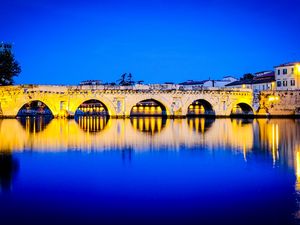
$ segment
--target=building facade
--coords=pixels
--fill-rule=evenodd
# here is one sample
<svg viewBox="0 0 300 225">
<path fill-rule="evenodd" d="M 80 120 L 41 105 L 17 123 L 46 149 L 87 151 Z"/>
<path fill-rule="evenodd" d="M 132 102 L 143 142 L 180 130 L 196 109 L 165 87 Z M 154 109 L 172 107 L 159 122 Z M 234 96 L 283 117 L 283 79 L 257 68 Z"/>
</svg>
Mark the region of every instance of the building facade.
<svg viewBox="0 0 300 225">
<path fill-rule="evenodd" d="M 275 81 L 275 76 L 273 71 L 261 71 L 263 72 L 259 72 L 255 73 L 252 79 L 243 79 L 227 84 L 226 87 L 237 88 L 245 88 L 252 89 L 254 93 L 257 93 L 261 91 L 268 90 L 273 90 L 276 88 Z"/>
<path fill-rule="evenodd" d="M 274 67 L 275 69 L 276 89 L 279 90 L 295 90 L 300 88 L 300 62 L 294 62 L 290 63 L 287 63 L 279 65 Z"/>
</svg>

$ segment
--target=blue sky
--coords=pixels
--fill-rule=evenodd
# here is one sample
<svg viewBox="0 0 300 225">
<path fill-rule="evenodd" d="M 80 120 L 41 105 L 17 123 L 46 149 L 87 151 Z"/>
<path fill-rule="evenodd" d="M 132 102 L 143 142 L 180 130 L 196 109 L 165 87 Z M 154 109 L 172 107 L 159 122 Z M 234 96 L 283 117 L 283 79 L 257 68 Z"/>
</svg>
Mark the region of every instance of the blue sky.
<svg viewBox="0 0 300 225">
<path fill-rule="evenodd" d="M 300 31 L 299 27 L 300 15 L 300 1 L 281 0 L 275 1 L 238 1 L 232 0 L 226 1 L 216 0 L 196 1 L 190 0 L 180 1 L 176 0 L 170 1 L 155 0 L 151 1 L 122 1 L 38 0 L 12 0 L 1 3 L 1 12 L 2 30 L 0 40 L 14 43 L 14 52 L 17 59 L 20 63 L 23 71 L 15 80 L 17 84 L 76 84 L 83 80 L 96 79 L 106 82 L 115 82 L 123 72 L 132 73 L 135 80 L 143 80 L 147 83 L 156 83 L 169 81 L 180 82 L 190 79 L 199 80 L 210 78 L 219 79 L 226 75 L 233 75 L 238 77 L 245 73 L 271 69 L 276 65 L 287 62 L 300 60 Z"/>
</svg>

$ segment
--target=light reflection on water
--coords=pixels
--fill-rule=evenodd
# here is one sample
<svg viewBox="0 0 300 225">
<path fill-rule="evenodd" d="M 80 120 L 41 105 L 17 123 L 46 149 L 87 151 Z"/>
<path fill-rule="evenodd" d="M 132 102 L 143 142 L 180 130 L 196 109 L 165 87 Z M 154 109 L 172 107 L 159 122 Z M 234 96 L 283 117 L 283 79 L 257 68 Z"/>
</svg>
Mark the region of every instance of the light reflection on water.
<svg viewBox="0 0 300 225">
<path fill-rule="evenodd" d="M 225 191 L 234 189 L 236 193 L 243 193 L 249 188 L 249 197 L 245 197 L 249 205 L 244 208 L 250 212 L 256 213 L 252 201 L 269 207 L 274 203 L 266 195 L 275 192 L 282 201 L 277 204 L 284 204 L 286 208 L 282 216 L 278 215 L 279 219 L 270 220 L 268 212 L 266 217 L 269 224 L 296 223 L 292 218 L 299 218 L 297 202 L 300 191 L 300 121 L 292 119 L 217 119 L 207 118 L 167 119 L 159 117 L 137 117 L 129 119 L 111 119 L 107 117 L 83 116 L 72 120 L 41 117 L 31 118 L 7 119 L 0 120 L 0 190 L 13 190 L 29 184 L 18 184 L 18 173 L 22 174 L 22 164 L 24 163 L 24 174 L 27 167 L 33 167 L 30 171 L 38 174 L 34 165 L 39 161 L 49 163 L 51 159 L 65 166 L 68 172 L 65 178 L 73 185 L 75 174 L 70 174 L 69 161 L 76 157 L 75 162 L 85 160 L 83 164 L 78 165 L 83 171 L 75 169 L 78 176 L 87 182 L 100 187 L 101 191 L 92 189 L 99 194 L 106 191 L 105 186 L 115 182 L 124 189 L 119 196 L 121 200 L 111 200 L 116 204 L 125 204 L 123 193 L 137 199 L 133 200 L 131 208 L 136 209 L 134 203 L 138 204 L 141 199 L 150 197 L 147 201 L 154 206 L 158 203 L 153 201 L 151 193 L 155 190 L 156 198 L 167 198 L 183 202 L 188 201 L 192 216 L 197 215 L 192 213 L 199 206 L 191 207 L 201 198 L 207 207 L 214 207 L 211 202 L 205 199 L 205 192 L 216 192 L 220 206 L 234 207 L 230 210 L 241 210 L 233 204 L 238 204 L 234 195 L 232 205 L 228 204 L 230 192 L 219 193 L 215 186 L 222 185 Z M 120 168 L 114 164 L 108 164 L 98 154 L 108 157 L 107 161 L 116 163 L 116 157 L 123 162 Z M 172 180 L 174 170 L 178 174 L 178 180 L 167 183 L 168 179 Z M 57 181 L 53 178 L 46 181 L 40 181 L 50 186 Z M 72 155 L 77 152 L 89 153 L 88 161 L 83 155 Z M 132 189 L 130 182 L 137 186 L 134 194 L 126 192 Z M 183 197 L 180 189 L 189 189 L 190 193 Z M 28 151 L 37 156 L 35 161 L 27 156 Z M 170 186 L 174 187 L 174 192 L 162 194 Z M 251 199 L 251 190 L 260 197 L 255 200 Z M 85 180 L 87 176 L 94 180 L 101 179 L 95 183 Z M 143 164 L 139 165 L 137 159 L 143 161 L 143 157 L 147 158 Z M 129 171 L 126 175 L 128 181 L 119 175 Z M 286 190 L 291 189 L 295 192 L 284 195 Z M 203 193 L 197 192 L 192 185 L 201 189 Z M 57 153 L 59 157 L 54 159 L 51 153 Z M 110 190 L 113 194 L 107 196 L 119 195 L 116 191 Z M 86 170 L 94 174 L 80 174 Z M 203 213 L 203 221 L 207 223 L 207 217 Z M 46 173 L 50 173 L 52 167 L 47 167 Z M 179 200 L 169 193 L 181 196 Z M 173 169 L 177 161 L 181 165 Z M 271 203 L 259 201 L 265 198 Z M 208 174 L 218 177 L 213 180 Z M 142 180 L 145 184 L 133 183 Z M 173 170 L 165 172 L 168 166 Z M 156 179 L 156 184 L 148 183 Z M 137 193 L 146 197 L 136 197 Z M 5 206 L 0 203 L 0 211 Z M 174 207 L 164 203 L 164 207 Z M 179 187 L 184 184 L 191 187 Z M 157 192 L 156 188 L 161 188 L 161 192 Z M 201 180 L 194 181 L 195 176 Z M 106 173 L 98 172 L 105 169 Z M 154 179 L 153 176 L 163 176 Z M 158 224 L 155 219 L 152 224 Z M 181 157 L 176 158 L 179 152 Z M 287 180 L 292 183 L 283 183 Z M 91 172 L 91 167 L 96 170 Z M 246 181 L 253 179 L 255 182 Z M 146 212 L 141 209 L 141 214 Z M 135 169 L 131 171 L 133 164 Z M 277 214 L 277 208 L 273 209 Z M 36 153 L 46 153 L 41 155 Z M 85 187 L 85 191 L 90 190 Z M 268 186 L 268 190 L 263 189 Z M 211 223 L 216 224 L 221 221 Z"/>
<path fill-rule="evenodd" d="M 15 120 L 0 120 L 0 136 L 1 140 L 0 147 L 0 151 L 21 151 L 25 150 L 40 151 L 63 151 L 80 149 L 80 151 L 101 151 L 108 148 L 117 147 L 121 149 L 128 146 L 141 151 L 150 149 L 149 146 L 161 147 L 165 147 L 177 149 L 182 145 L 190 147 L 204 145 L 211 149 L 217 147 L 230 147 L 237 151 L 241 150 L 246 151 L 253 148 L 254 140 L 254 130 L 259 126 L 267 126 L 268 122 L 260 120 L 253 121 L 222 119 L 213 120 L 215 119 L 196 118 L 172 120 L 159 117 L 154 117 L 146 118 L 140 117 L 129 119 L 110 119 L 105 117 L 85 116 L 74 120 L 60 119 L 46 119 L 42 117 L 34 118 L 27 118 Z"/>
</svg>

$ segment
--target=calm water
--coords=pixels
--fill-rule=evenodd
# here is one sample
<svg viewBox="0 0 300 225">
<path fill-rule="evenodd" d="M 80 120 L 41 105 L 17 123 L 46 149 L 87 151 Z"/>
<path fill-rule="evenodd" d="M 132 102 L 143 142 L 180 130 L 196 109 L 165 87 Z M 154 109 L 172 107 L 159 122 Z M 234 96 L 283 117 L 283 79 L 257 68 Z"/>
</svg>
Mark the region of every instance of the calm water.
<svg viewBox="0 0 300 225">
<path fill-rule="evenodd" d="M 80 117 L 75 120 L 63 120 L 43 118 L 32 119 L 26 118 L 20 119 L 0 120 L 0 218 L 0 224 L 20 224 L 26 222 L 32 224 L 283 224 L 297 224 L 300 217 L 299 196 L 300 184 L 300 121 L 288 119 L 264 119 L 252 120 L 230 119 L 189 119 L 175 120 L 156 118 L 116 119 Z"/>
</svg>

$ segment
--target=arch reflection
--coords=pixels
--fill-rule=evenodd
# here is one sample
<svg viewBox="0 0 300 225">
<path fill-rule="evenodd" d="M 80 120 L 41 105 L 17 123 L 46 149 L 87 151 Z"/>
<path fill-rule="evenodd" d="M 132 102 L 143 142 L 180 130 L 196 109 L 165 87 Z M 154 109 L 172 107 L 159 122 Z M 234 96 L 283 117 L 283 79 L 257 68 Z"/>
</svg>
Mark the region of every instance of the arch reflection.
<svg viewBox="0 0 300 225">
<path fill-rule="evenodd" d="M 15 158 L 13 157 L 11 153 L 0 153 L 0 187 L 1 191 L 10 191 L 12 186 L 13 181 L 15 178 L 19 170 L 19 161 Z"/>
<path fill-rule="evenodd" d="M 35 133 L 43 131 L 53 118 L 52 116 L 40 116 L 34 117 L 26 116 L 28 117 L 21 116 L 16 119 L 21 123 L 22 127 L 27 131 L 25 132 L 34 133 Z"/>
<path fill-rule="evenodd" d="M 99 132 L 105 129 L 109 119 L 109 117 L 105 116 L 76 116 L 75 119 L 81 129 L 87 132 Z"/>
<path fill-rule="evenodd" d="M 189 129 L 200 133 L 204 133 L 205 132 L 211 127 L 215 120 L 214 118 L 207 118 L 201 117 L 203 118 L 188 118 L 187 121 Z"/>
<path fill-rule="evenodd" d="M 149 134 L 153 135 L 157 133 L 160 133 L 162 129 L 166 126 L 166 123 L 167 119 L 162 117 L 132 117 L 130 120 L 132 125 L 135 130 Z"/>
</svg>

